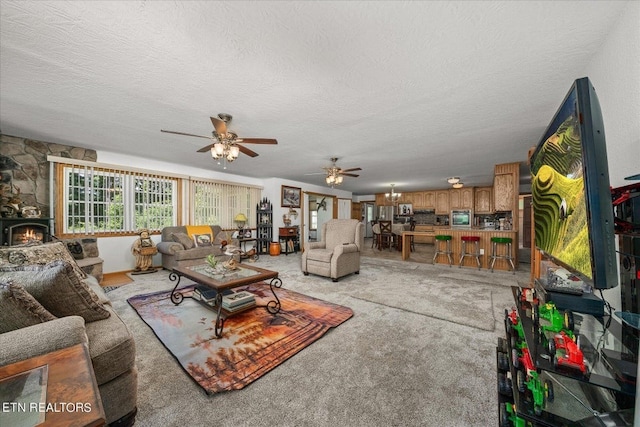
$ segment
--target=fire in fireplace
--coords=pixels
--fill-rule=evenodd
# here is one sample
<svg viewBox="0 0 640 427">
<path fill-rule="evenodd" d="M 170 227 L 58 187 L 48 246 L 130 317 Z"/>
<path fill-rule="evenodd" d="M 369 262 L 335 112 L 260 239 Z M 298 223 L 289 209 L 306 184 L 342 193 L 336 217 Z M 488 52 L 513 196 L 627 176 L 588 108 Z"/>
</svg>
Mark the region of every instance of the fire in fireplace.
<svg viewBox="0 0 640 427">
<path fill-rule="evenodd" d="M 0 230 L 2 230 L 0 237 L 0 244 L 6 246 L 10 246 L 50 241 L 49 222 L 50 218 L 0 218 Z"/>
<path fill-rule="evenodd" d="M 11 239 L 11 246 L 15 245 L 35 243 L 38 242 L 44 242 L 44 234 L 42 231 L 42 226 L 38 226 L 38 230 L 29 225 L 14 228 Z"/>
</svg>

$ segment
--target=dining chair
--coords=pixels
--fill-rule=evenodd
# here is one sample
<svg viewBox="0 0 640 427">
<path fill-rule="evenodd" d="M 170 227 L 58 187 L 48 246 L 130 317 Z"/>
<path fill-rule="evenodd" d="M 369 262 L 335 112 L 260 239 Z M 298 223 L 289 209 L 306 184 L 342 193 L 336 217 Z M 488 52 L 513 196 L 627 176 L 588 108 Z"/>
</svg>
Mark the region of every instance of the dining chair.
<svg viewBox="0 0 640 427">
<path fill-rule="evenodd" d="M 414 251 L 415 253 L 414 235 L 411 235 L 410 238 L 410 251 Z M 412 220 L 410 222 L 410 226 L 409 231 L 415 231 L 416 223 L 416 221 Z"/>
<path fill-rule="evenodd" d="M 371 248 L 378 247 L 380 242 L 379 241 L 379 234 L 380 236 L 379 229 L 379 225 L 378 225 L 376 220 L 372 220 L 371 222 L 373 235 L 372 244 Z"/>
<path fill-rule="evenodd" d="M 381 250 L 387 247 L 391 250 L 393 249 L 394 234 L 393 234 L 391 221 L 379 221 L 380 230 L 379 241 L 380 241 L 378 249 Z"/>
</svg>

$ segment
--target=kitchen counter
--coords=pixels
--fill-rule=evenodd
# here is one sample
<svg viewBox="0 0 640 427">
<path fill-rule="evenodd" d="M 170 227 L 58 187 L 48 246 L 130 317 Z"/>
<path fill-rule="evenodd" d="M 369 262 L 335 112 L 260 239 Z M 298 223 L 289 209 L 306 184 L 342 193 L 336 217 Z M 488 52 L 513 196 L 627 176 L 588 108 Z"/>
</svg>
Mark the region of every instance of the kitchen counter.
<svg viewBox="0 0 640 427">
<path fill-rule="evenodd" d="M 432 230 L 427 230 L 419 231 L 416 225 L 416 232 L 406 231 L 402 232 L 403 243 L 402 260 L 408 260 L 410 256 L 410 252 L 408 242 L 411 235 L 433 238 L 436 234 L 446 234 L 452 236 L 451 245 L 454 263 L 457 265 L 460 259 L 461 247 L 461 236 L 475 236 L 480 237 L 479 246 L 482 254 L 480 257 L 482 268 L 489 268 L 492 245 L 490 239 L 493 237 L 508 237 L 513 239 L 512 252 L 513 260 L 517 269 L 518 263 L 517 255 L 518 253 L 518 233 L 514 230 L 501 230 L 478 228 L 464 229 L 466 228 L 452 228 L 444 226 L 432 226 Z M 497 259 L 495 263 L 494 269 L 507 271 L 511 268 L 507 261 L 503 259 Z M 474 257 L 464 257 L 463 266 L 478 268 Z M 437 263 L 448 264 L 446 257 L 438 257 Z M 505 249 L 500 244 L 498 248 L 500 255 Z"/>
</svg>

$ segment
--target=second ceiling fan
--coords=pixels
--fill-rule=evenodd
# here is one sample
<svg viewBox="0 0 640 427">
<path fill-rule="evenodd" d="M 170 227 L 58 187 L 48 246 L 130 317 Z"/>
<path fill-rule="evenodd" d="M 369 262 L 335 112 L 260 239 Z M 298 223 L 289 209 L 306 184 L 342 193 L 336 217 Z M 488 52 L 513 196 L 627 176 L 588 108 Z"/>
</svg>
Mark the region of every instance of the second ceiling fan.
<svg viewBox="0 0 640 427">
<path fill-rule="evenodd" d="M 210 139 L 211 143 L 196 151 L 203 152 L 211 151 L 212 155 L 215 159 L 223 158 L 230 162 L 236 159 L 241 152 L 253 158 L 259 154 L 239 143 L 250 144 L 277 144 L 277 139 L 259 138 L 238 138 L 237 134 L 228 130 L 227 125 L 232 119 L 231 115 L 224 113 L 219 113 L 218 118 L 210 117 L 214 130 L 211 136 L 206 136 L 174 131 L 164 130 L 160 132 Z"/>
<path fill-rule="evenodd" d="M 342 184 L 344 176 L 355 177 L 360 176 L 351 172 L 363 170 L 359 167 L 351 168 L 347 169 L 343 169 L 337 166 L 336 162 L 338 161 L 338 158 L 334 157 L 331 159 L 332 165 L 327 167 L 323 167 L 326 173 L 326 177 L 325 179 L 326 183 L 332 187 Z M 306 175 L 312 175 L 321 174 L 323 173 L 311 173 Z"/>
</svg>

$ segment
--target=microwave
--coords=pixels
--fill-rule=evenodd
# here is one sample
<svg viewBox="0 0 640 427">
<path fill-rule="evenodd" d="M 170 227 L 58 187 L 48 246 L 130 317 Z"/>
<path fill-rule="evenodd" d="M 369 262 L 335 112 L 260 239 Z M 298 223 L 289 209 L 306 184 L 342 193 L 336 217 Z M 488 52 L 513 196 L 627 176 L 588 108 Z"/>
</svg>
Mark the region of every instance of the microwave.
<svg viewBox="0 0 640 427">
<path fill-rule="evenodd" d="M 472 210 L 468 209 L 458 209 L 456 210 L 452 210 L 450 216 L 450 225 L 453 227 L 470 228 L 473 220 Z"/>
</svg>

